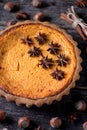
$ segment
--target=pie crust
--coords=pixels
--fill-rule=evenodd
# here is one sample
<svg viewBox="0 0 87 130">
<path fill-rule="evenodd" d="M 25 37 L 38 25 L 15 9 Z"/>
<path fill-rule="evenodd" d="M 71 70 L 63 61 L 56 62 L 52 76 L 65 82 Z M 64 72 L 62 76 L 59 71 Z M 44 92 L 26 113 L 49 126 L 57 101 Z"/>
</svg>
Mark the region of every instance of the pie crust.
<svg viewBox="0 0 87 130">
<path fill-rule="evenodd" d="M 39 92 L 36 88 L 37 91 L 36 92 L 38 91 L 38 92 L 35 96 L 34 87 L 33 90 L 31 92 L 33 91 L 33 93 L 29 93 L 30 95 L 29 97 L 28 94 L 27 90 L 25 90 L 26 88 L 23 89 L 27 92 L 25 93 L 23 92 L 24 95 L 22 97 L 22 90 L 21 91 L 19 90 L 23 88 L 21 86 L 20 88 L 16 88 L 16 91 L 19 89 L 16 95 L 15 92 L 15 87 L 18 87 L 16 86 L 11 86 L 13 87 L 14 88 L 9 91 L 11 87 L 10 85 L 10 88 L 8 85 L 10 81 L 6 79 L 6 82 L 4 75 L 8 77 L 9 71 L 14 71 L 9 69 L 13 66 L 13 70 L 15 68 L 12 64 L 10 68 L 10 65 L 7 66 L 8 69 L 5 74 L 2 74 L 3 71 L 1 71 L 0 75 L 1 80 L 0 81 L 0 96 L 4 96 L 5 97 L 7 101 L 15 101 L 17 105 L 24 104 L 28 107 L 35 105 L 39 107 L 43 105 L 44 103 L 49 104 L 50 104 L 55 100 L 60 101 L 63 95 L 68 95 L 70 91 L 70 89 L 74 87 L 75 85 L 75 81 L 79 79 L 80 78 L 79 73 L 82 69 L 81 64 L 82 60 L 80 56 L 81 51 L 78 49 L 77 44 L 72 38 L 71 36 L 67 34 L 64 30 L 60 29 L 58 26 L 45 22 L 41 23 L 43 22 L 26 21 L 26 22 L 17 23 L 16 25 L 13 25 L 6 29 L 0 33 L 0 42 L 1 46 L 0 50 L 1 51 L 3 50 L 5 42 L 4 38 L 8 38 L 7 41 L 12 38 L 8 36 L 10 31 L 10 34 L 15 36 L 14 30 L 19 29 L 20 27 L 21 31 L 24 27 L 25 28 L 27 29 L 28 26 L 33 26 L 36 25 L 38 28 L 40 25 L 40 31 L 37 27 L 36 29 L 39 33 L 43 27 L 44 29 L 45 27 L 45 31 L 49 31 L 49 30 L 54 31 L 51 33 L 54 33 L 53 35 L 57 35 L 54 32 L 58 33 L 61 40 L 59 40 L 58 42 L 62 43 L 61 42 L 61 41 L 63 42 L 64 43 L 60 46 L 64 46 L 65 42 L 67 41 L 70 46 L 73 46 L 69 49 L 74 49 L 74 51 L 69 52 L 72 53 L 76 53 L 74 54 L 70 54 L 75 56 L 75 58 L 71 57 L 71 63 L 73 58 L 74 61 L 74 59 L 76 60 L 73 72 L 72 76 L 71 76 L 69 81 L 68 79 L 66 83 L 64 86 L 63 84 L 62 90 L 61 87 L 62 86 L 58 86 L 60 88 L 58 91 L 53 89 L 54 93 L 52 93 L 52 91 L 51 83 L 50 82 L 48 88 L 46 87 L 47 89 L 47 93 L 45 90 L 43 93 L 43 89 Z M 58 80 L 51 77 L 50 72 L 49 75 L 49 76 L 45 78 L 46 79 L 48 80 L 48 78 L 50 75 L 50 77 L 52 81 L 52 85 L 54 82 L 62 82 L 64 85 L 64 81 L 62 80 Z M 40 75 L 46 75 L 46 71 L 49 71 L 49 69 L 46 69 L 41 66 L 41 65 L 37 65 L 40 66 L 40 69 L 43 69 L 45 72 Z M 20 35 L 22 34 L 20 33 L 17 38 L 20 43 L 20 37 L 22 38 L 24 37 Z M 9 58 L 7 56 L 7 59 L 5 61 L 1 60 L 7 64 Z M 68 68 L 70 68 L 70 66 L 66 65 L 69 67 L 62 67 L 63 69 Z M 2 67 L 1 67 L 2 70 L 7 69 Z M 65 39 L 62 41 L 63 36 Z M 7 55 L 11 54 L 12 53 L 7 53 Z M 30 57 L 33 59 L 36 57 Z M 54 56 L 51 58 L 55 59 Z M 44 49 L 44 45 L 39 45 L 42 46 L 43 46 Z M 31 27 L 30 32 L 32 29 L 32 27 Z M 68 46 L 67 44 L 66 51 Z M 3 66 L 4 64 L 5 63 L 1 64 Z M 54 42 L 57 42 L 54 40 L 53 38 Z M 28 45 L 24 45 L 22 46 L 26 46 Z M 10 50 L 12 49 L 10 46 Z M 68 69 L 67 69 L 67 73 L 68 73 Z M 41 78 L 39 78 L 38 83 L 40 79 Z M 55 88 L 57 88 L 57 86 L 56 85 Z M 50 55 L 52 56 L 52 54 L 49 54 Z M 11 84 L 13 83 L 13 79 L 12 82 Z M 48 92 L 50 90 L 51 92 Z M 49 35 L 48 37 L 50 38 Z M 68 55 L 67 51 L 66 52 Z M 0 52 L 0 53 L 1 56 L 1 52 Z M 39 61 L 41 60 L 36 60 Z M 37 72 L 38 74 L 38 69 Z M 12 92 L 13 89 L 13 94 Z M 20 30 L 19 32 L 21 32 Z M 43 32 L 45 33 L 47 32 Z M 48 54 L 48 52 L 46 53 Z M 12 57 L 11 55 L 10 57 Z M 11 61 L 9 62 L 11 63 Z M 61 67 L 59 68 L 61 69 Z M 5 83 L 3 82 L 5 81 Z M 60 83 L 60 85 L 62 84 Z M 46 85 L 48 85 L 47 83 Z M 36 87 L 38 86 L 34 86 Z M 41 92 L 42 90 L 42 94 Z M 46 29 L 47 27 L 47 30 Z M 56 37 L 55 38 L 56 40 Z M 15 42 L 16 44 L 16 41 Z M 62 50 L 63 52 L 63 49 Z M 39 67 L 38 68 L 39 70 Z M 37 76 L 36 77 L 37 79 Z M 25 84 L 25 81 L 24 82 Z M 32 86 L 31 87 L 32 89 Z"/>
</svg>

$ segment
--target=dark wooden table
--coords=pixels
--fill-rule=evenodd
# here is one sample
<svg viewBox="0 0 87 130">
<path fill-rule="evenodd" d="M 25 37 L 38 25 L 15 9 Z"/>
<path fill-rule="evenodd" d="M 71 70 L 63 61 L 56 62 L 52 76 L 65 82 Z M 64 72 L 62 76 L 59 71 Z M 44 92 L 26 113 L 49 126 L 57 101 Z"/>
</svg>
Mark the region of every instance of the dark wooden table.
<svg viewBox="0 0 87 130">
<path fill-rule="evenodd" d="M 85 121 L 87 121 L 87 110 L 83 112 L 80 112 L 76 111 L 79 116 L 77 122 L 73 123 L 73 124 L 69 122 L 67 118 L 69 113 L 75 112 L 74 106 L 74 102 L 76 98 L 80 97 L 84 99 L 87 103 L 87 51 L 87 41 L 83 41 L 81 38 L 73 28 L 68 24 L 62 20 L 60 18 L 60 14 L 61 12 L 65 12 L 67 8 L 73 5 L 75 6 L 75 9 L 79 16 L 85 20 L 87 24 L 87 7 L 83 8 L 79 8 L 74 5 L 74 0 L 53 0 L 55 1 L 55 5 L 53 5 L 51 4 L 51 0 L 44 0 L 44 6 L 41 8 L 36 8 L 32 7 L 31 2 L 31 0 L 9 0 L 11 1 L 20 6 L 20 10 L 25 11 L 29 14 L 31 21 L 33 18 L 33 16 L 37 13 L 35 12 L 42 11 L 48 18 L 49 22 L 53 23 L 60 26 L 62 28 L 66 30 L 66 32 L 72 35 L 75 41 L 76 40 L 78 42 L 78 46 L 81 50 L 82 51 L 81 55 L 83 59 L 82 68 L 83 66 L 83 71 L 80 73 L 81 77 L 79 81 L 77 81 L 77 83 L 74 89 L 71 90 L 69 95 L 63 97 L 62 101 L 58 102 L 54 101 L 51 106 L 45 105 L 44 105 L 40 108 L 33 106 L 31 108 L 27 108 L 24 106 L 18 106 L 14 103 L 8 103 L 4 98 L 0 98 L 0 109 L 2 109 L 6 111 L 7 112 L 7 116 L 5 121 L 1 123 L 0 124 L 0 130 L 1 130 L 4 128 L 8 128 L 8 130 L 20 130 L 22 129 L 18 128 L 17 122 L 20 116 L 27 116 L 30 118 L 31 122 L 31 126 L 25 130 L 33 130 L 35 126 L 39 125 L 45 129 L 46 130 L 52 130 L 54 129 L 50 127 L 49 121 L 51 117 L 59 116 L 63 121 L 63 125 L 62 126 L 59 130 L 82 130 L 82 123 Z M 2 0 L 2 2 L 0 2 L 0 30 L 2 30 L 6 28 L 6 25 L 7 21 L 14 19 L 15 19 L 16 13 L 17 12 L 12 13 L 8 12 L 5 10 L 3 8 L 4 5 L 8 0 Z"/>
</svg>

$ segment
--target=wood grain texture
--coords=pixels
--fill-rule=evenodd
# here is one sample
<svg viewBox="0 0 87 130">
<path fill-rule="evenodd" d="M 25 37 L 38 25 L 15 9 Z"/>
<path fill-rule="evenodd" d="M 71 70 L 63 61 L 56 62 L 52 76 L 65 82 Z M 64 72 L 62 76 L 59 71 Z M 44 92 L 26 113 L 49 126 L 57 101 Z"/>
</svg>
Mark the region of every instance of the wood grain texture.
<svg viewBox="0 0 87 130">
<path fill-rule="evenodd" d="M 30 16 L 29 19 L 32 20 L 34 15 L 38 12 L 40 11 L 44 13 L 48 18 L 48 21 L 57 25 L 66 30 L 67 33 L 73 36 L 74 40 L 75 40 L 78 42 L 78 46 L 81 50 L 82 51 L 81 55 L 83 59 L 83 63 L 82 64 L 83 70 L 80 75 L 81 75 L 81 77 L 76 86 L 75 89 L 72 89 L 69 95 L 63 97 L 62 101 L 58 102 L 53 102 L 53 104 L 49 106 L 45 105 L 44 105 L 40 108 L 33 106 L 31 108 L 27 108 L 24 106 L 18 106 L 14 103 L 8 103 L 4 98 L 0 98 L 0 109 L 2 109 L 6 111 L 7 113 L 7 117 L 5 121 L 1 123 L 0 124 L 0 130 L 1 130 L 4 128 L 8 128 L 8 130 L 20 130 L 22 129 L 18 128 L 17 122 L 20 116 L 27 116 L 30 118 L 31 122 L 31 126 L 27 129 L 25 130 L 33 130 L 36 125 L 40 125 L 41 126 L 46 130 L 55 130 L 50 127 L 49 121 L 51 117 L 57 116 L 61 117 L 63 121 L 63 126 L 58 130 L 82 130 L 82 123 L 87 120 L 87 110 L 84 112 L 78 112 L 79 116 L 80 116 L 78 121 L 76 123 L 72 124 L 68 122 L 67 117 L 67 113 L 71 112 L 70 113 L 75 111 L 74 107 L 71 105 L 74 104 L 75 97 L 84 98 L 87 103 L 87 100 L 87 76 L 87 54 L 86 50 L 87 46 L 87 41 L 83 41 L 82 39 L 72 27 L 68 24 L 62 20 L 60 18 L 60 13 L 66 11 L 68 7 L 74 5 L 74 0 L 53 0 L 55 1 L 55 5 L 53 5 L 51 4 L 51 0 L 43 0 L 44 4 L 42 8 L 36 8 L 32 7 L 31 2 L 31 0 L 10 0 L 11 1 L 20 6 L 20 10 L 27 12 L 29 15 Z M 3 1 L 1 2 L 0 3 L 0 30 L 4 30 L 2 29 L 6 28 L 6 24 L 9 20 L 16 19 L 16 12 L 14 13 L 7 12 L 7 11 L 3 9 L 4 4 L 9 0 L 1 0 Z M 79 16 L 84 19 L 87 24 L 87 7 L 83 8 L 79 8 L 75 6 L 75 9 Z M 78 86 L 82 88 L 78 90 Z M 84 89 L 85 87 L 85 91 Z"/>
</svg>

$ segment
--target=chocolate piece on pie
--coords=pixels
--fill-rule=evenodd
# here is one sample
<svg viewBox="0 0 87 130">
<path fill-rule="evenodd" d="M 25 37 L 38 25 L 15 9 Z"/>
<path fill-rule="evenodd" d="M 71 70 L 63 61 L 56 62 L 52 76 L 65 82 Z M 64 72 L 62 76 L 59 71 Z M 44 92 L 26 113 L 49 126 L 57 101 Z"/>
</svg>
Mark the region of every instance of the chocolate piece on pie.
<svg viewBox="0 0 87 130">
<path fill-rule="evenodd" d="M 16 25 L 14 25 L 1 32 L 0 37 L 0 96 L 4 96 L 9 101 L 15 101 L 17 105 L 18 104 L 26 104 L 27 107 L 30 107 L 32 105 L 40 106 L 45 103 L 48 104 L 52 103 L 55 99 L 59 101 L 62 97 L 63 96 L 68 94 L 70 89 L 75 86 L 75 81 L 80 78 L 79 77 L 79 73 L 81 70 L 81 65 L 80 51 L 77 47 L 76 43 L 73 39 L 57 26 L 46 23 L 28 21 L 26 22 L 19 23 Z M 28 43 L 32 45 L 28 45 L 25 43 Z M 33 41 L 33 44 L 31 44 L 31 41 Z M 21 43 L 24 42 L 24 44 Z M 40 40 L 41 42 L 38 41 Z"/>
</svg>

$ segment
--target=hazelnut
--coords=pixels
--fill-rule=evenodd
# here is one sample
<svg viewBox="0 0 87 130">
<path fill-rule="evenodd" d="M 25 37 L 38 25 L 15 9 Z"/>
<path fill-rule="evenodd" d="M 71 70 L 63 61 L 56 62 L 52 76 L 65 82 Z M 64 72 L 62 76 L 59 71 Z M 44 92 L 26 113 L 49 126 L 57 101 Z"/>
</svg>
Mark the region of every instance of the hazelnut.
<svg viewBox="0 0 87 130">
<path fill-rule="evenodd" d="M 62 120 L 58 117 L 55 117 L 51 119 L 50 122 L 51 127 L 55 128 L 59 128 L 62 124 Z"/>
<path fill-rule="evenodd" d="M 18 126 L 21 128 L 25 128 L 29 127 L 30 123 L 30 119 L 27 117 L 20 117 L 18 121 Z"/>
<path fill-rule="evenodd" d="M 25 12 L 18 12 L 16 15 L 16 19 L 20 20 L 24 20 L 28 19 L 29 15 Z"/>
<path fill-rule="evenodd" d="M 85 111 L 87 106 L 84 100 L 81 100 L 75 103 L 75 108 L 80 111 Z"/>
<path fill-rule="evenodd" d="M 7 2 L 6 4 L 5 2 L 4 8 L 5 10 L 10 11 L 10 12 L 14 10 L 15 6 L 12 2 Z"/>
<path fill-rule="evenodd" d="M 84 122 L 82 126 L 83 128 L 83 130 L 87 130 L 87 121 L 85 122 Z"/>
<path fill-rule="evenodd" d="M 5 121 L 6 116 L 6 112 L 5 112 L 2 110 L 0 110 L 0 121 L 1 123 L 4 119 Z"/>
<path fill-rule="evenodd" d="M 34 17 L 33 19 L 36 21 L 44 21 L 45 16 L 44 15 L 42 12 L 38 12 Z"/>
<path fill-rule="evenodd" d="M 32 6 L 35 7 L 41 7 L 42 3 L 41 0 L 32 0 Z"/>
<path fill-rule="evenodd" d="M 39 126 L 38 127 L 33 130 L 45 130 Z"/>
<path fill-rule="evenodd" d="M 10 27 L 8 26 L 13 25 L 17 23 L 17 21 L 15 20 L 10 20 L 9 22 L 8 20 L 7 27 Z"/>
</svg>

